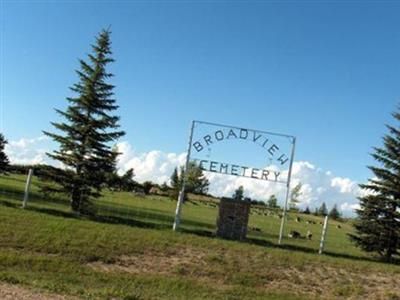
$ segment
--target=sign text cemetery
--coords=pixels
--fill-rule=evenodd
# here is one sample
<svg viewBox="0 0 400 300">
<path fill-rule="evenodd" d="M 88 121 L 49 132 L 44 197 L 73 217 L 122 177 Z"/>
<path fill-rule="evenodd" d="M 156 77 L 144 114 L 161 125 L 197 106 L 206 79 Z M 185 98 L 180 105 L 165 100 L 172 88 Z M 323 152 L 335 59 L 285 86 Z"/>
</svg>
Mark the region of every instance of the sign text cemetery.
<svg viewBox="0 0 400 300">
<path fill-rule="evenodd" d="M 283 215 L 286 215 L 286 209 L 289 196 L 290 184 L 290 180 L 295 148 L 295 137 L 288 135 L 212 123 L 200 121 L 193 121 L 190 132 L 185 171 L 188 167 L 190 162 L 195 162 L 197 166 L 206 172 L 215 173 L 219 176 L 238 176 L 273 183 L 286 185 L 286 194 Z M 179 227 L 180 217 L 185 189 L 185 177 L 177 204 L 175 220 L 173 229 L 175 230 Z M 280 244 L 283 233 L 284 218 L 282 220 L 279 242 Z"/>
</svg>

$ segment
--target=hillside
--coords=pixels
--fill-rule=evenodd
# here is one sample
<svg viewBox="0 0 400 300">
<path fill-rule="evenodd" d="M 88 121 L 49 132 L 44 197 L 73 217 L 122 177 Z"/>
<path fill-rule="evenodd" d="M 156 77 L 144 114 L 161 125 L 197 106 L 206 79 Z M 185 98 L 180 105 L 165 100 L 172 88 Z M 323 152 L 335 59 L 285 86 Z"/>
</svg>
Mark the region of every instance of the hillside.
<svg viewBox="0 0 400 300">
<path fill-rule="evenodd" d="M 172 232 L 171 228 L 176 201 L 160 196 L 140 196 L 127 193 L 108 193 L 99 201 L 98 210 L 99 217 L 95 219 L 78 218 L 69 212 L 68 203 L 62 199 L 45 199 L 38 192 L 38 183 L 34 181 L 31 200 L 26 210 L 20 209 L 25 176 L 10 175 L 0 177 L 0 286 L 2 291 L 16 288 L 47 295 L 93 299 L 324 299 L 398 299 L 400 295 L 400 267 L 373 261 L 350 243 L 346 235 L 352 230 L 350 224 L 330 222 L 325 255 L 317 254 L 322 219 L 314 216 L 290 213 L 286 231 L 297 230 L 302 233 L 310 229 L 314 236 L 312 240 L 285 238 L 283 247 L 277 246 L 277 237 L 280 220 L 278 214 L 256 208 L 251 211 L 249 239 L 245 242 L 237 242 L 218 239 L 213 236 L 218 205 L 209 201 L 192 200 L 184 205 L 182 228 L 181 232 Z"/>
</svg>

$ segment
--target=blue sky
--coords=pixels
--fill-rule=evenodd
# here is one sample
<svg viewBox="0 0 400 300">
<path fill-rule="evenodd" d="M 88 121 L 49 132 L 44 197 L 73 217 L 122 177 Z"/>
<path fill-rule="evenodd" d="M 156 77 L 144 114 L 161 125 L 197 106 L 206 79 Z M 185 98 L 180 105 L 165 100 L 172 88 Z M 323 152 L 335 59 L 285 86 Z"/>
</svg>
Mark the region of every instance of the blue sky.
<svg viewBox="0 0 400 300">
<path fill-rule="evenodd" d="M 392 121 L 390 115 L 400 101 L 400 2 L 366 3 L 356 1 L 349 3 L 286 2 L 280 5 L 276 2 L 180 1 L 118 1 L 114 2 L 74 1 L 53 2 L 49 1 L 3 1 L 1 9 L 1 70 L 1 128 L 9 140 L 39 137 L 42 131 L 51 129 L 50 122 L 58 119 L 53 109 L 66 107 L 65 97 L 71 95 L 69 88 L 76 80 L 77 58 L 84 58 L 95 36 L 102 28 L 111 26 L 115 62 L 111 69 L 116 75 L 113 80 L 120 109 L 122 127 L 128 134 L 122 139 L 129 142 L 137 152 L 156 150 L 178 153 L 185 152 L 190 121 L 196 119 L 292 134 L 298 138 L 296 161 L 308 161 L 323 169 L 359 182 L 364 181 L 370 174 L 365 165 L 372 163 L 369 153 L 372 146 L 380 145 L 385 123 Z"/>
</svg>

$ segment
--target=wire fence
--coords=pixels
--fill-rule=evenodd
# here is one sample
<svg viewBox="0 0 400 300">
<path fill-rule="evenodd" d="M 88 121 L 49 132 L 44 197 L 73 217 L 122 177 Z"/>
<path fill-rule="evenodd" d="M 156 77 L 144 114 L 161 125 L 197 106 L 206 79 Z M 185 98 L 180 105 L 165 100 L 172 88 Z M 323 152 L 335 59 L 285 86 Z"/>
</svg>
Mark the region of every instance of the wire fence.
<svg viewBox="0 0 400 300">
<path fill-rule="evenodd" d="M 157 192 L 147 195 L 141 192 L 124 192 L 104 190 L 101 198 L 94 200 L 95 215 L 91 217 L 97 221 L 147 228 L 171 230 L 174 220 L 176 204 L 176 199 L 163 195 Z M 71 210 L 69 199 L 64 196 L 57 197 L 41 192 L 41 181 L 33 175 L 29 188 L 27 188 L 28 174 L 9 174 L 0 176 L 0 206 L 22 208 L 25 199 L 25 209 L 55 215 L 77 217 Z M 289 212 L 286 217 L 283 236 L 282 247 L 295 250 L 318 253 L 324 226 L 324 218 L 317 216 Z M 217 229 L 217 223 L 219 200 L 210 196 L 190 195 L 184 203 L 182 210 L 180 231 L 203 236 L 214 236 Z M 278 246 L 279 229 L 281 224 L 283 212 L 278 208 L 273 209 L 259 204 L 251 206 L 247 230 L 246 242 L 267 246 Z M 351 256 L 359 256 L 360 252 L 350 241 L 348 235 L 353 232 L 351 222 L 328 220 L 323 245 L 323 253 L 334 255 Z"/>
</svg>

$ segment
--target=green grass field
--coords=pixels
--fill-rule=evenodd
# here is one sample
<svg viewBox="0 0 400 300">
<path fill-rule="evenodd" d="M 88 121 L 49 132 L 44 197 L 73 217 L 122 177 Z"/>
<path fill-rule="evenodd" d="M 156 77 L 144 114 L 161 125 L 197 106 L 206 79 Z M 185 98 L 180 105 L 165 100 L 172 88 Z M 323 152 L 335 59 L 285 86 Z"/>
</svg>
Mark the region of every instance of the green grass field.
<svg viewBox="0 0 400 300">
<path fill-rule="evenodd" d="M 321 218 L 309 215 L 290 214 L 286 225 L 284 245 L 277 245 L 280 220 L 276 214 L 270 214 L 258 208 L 252 208 L 249 227 L 258 227 L 261 231 L 250 231 L 246 242 L 225 241 L 214 237 L 217 209 L 215 202 L 191 200 L 184 205 L 181 230 L 177 233 L 171 230 L 176 202 L 166 197 L 158 196 L 136 196 L 130 193 L 106 193 L 97 203 L 98 219 L 79 218 L 72 214 L 65 199 L 47 199 L 39 193 L 37 181 L 33 181 L 31 195 L 27 210 L 21 209 L 25 176 L 11 175 L 0 177 L 0 282 L 35 290 L 87 299 L 351 299 L 400 299 L 400 266 L 381 263 L 373 260 L 349 242 L 347 235 L 352 230 L 351 223 L 329 222 L 325 255 L 317 255 L 320 234 L 322 229 Z M 314 235 L 312 240 L 287 238 L 287 232 L 293 229 L 304 234 L 309 229 Z M 315 221 L 316 224 L 306 224 L 306 220 Z M 302 222 L 295 222 L 298 215 Z"/>
</svg>

